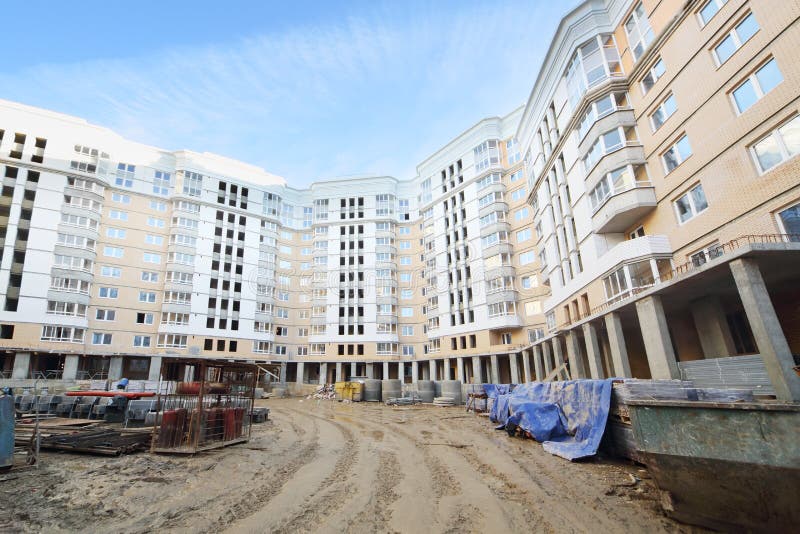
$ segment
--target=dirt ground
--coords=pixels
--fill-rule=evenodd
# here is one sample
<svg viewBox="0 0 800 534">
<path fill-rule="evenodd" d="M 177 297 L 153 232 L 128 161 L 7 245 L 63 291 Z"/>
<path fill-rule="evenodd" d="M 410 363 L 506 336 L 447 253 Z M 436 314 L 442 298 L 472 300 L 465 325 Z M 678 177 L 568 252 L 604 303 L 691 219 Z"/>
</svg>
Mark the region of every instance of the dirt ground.
<svg viewBox="0 0 800 534">
<path fill-rule="evenodd" d="M 693 532 L 691 528 L 671 521 L 660 514 L 654 487 L 642 467 L 601 458 L 575 464 L 544 452 L 539 444 L 495 431 L 488 418 L 465 413 L 462 408 L 412 407 L 392 408 L 377 404 L 293 399 L 258 401 L 270 407 L 270 423 L 254 425 L 251 442 L 191 457 L 136 454 L 118 458 L 44 452 L 40 469 L 17 469 L 0 477 L 0 532 L 154 532 L 367 532 Z"/>
</svg>

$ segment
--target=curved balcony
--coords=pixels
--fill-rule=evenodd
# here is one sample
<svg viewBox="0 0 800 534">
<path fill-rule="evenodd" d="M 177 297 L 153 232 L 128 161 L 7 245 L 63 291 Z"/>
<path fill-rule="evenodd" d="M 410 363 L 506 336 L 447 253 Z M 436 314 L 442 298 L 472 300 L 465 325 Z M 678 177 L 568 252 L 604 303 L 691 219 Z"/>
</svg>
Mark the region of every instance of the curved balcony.
<svg viewBox="0 0 800 534">
<path fill-rule="evenodd" d="M 595 233 L 609 233 L 622 232 L 646 214 L 656 208 L 657 202 L 654 187 L 650 186 L 643 187 L 637 186 L 611 196 L 592 214 L 592 224 Z"/>
<path fill-rule="evenodd" d="M 585 178 L 586 190 L 590 191 L 611 171 L 627 165 L 631 165 L 644 164 L 646 161 L 643 146 L 637 142 L 634 144 L 628 144 L 617 150 L 604 155 L 598 161 L 590 171 Z"/>
<path fill-rule="evenodd" d="M 591 146 L 598 136 L 616 127 L 627 127 L 636 125 L 636 119 L 633 109 L 620 109 L 602 117 L 594 122 L 581 141 L 578 147 L 581 157 L 585 156 Z"/>
<path fill-rule="evenodd" d="M 508 242 L 497 242 L 483 249 L 482 250 L 482 257 L 487 258 L 501 253 L 508 254 L 513 254 L 513 245 Z"/>
<path fill-rule="evenodd" d="M 508 288 L 510 289 L 505 289 L 491 292 L 486 295 L 486 304 L 492 304 L 505 301 L 506 302 L 516 302 L 518 299 L 518 294 L 516 290 Z"/>
<path fill-rule="evenodd" d="M 511 228 L 510 224 L 506 221 L 498 221 L 493 223 L 492 223 L 485 226 L 480 229 L 481 238 L 491 234 L 498 232 L 510 232 Z"/>
<path fill-rule="evenodd" d="M 490 203 L 484 206 L 479 209 L 479 217 L 483 217 L 489 214 L 494 211 L 504 211 L 508 213 L 509 207 L 507 202 L 498 200 Z"/>
</svg>

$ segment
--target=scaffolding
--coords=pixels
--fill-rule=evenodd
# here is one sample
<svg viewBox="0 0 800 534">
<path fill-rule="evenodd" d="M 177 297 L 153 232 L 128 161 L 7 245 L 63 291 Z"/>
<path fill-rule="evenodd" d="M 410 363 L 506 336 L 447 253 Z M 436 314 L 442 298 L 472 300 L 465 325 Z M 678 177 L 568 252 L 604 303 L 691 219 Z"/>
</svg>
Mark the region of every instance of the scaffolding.
<svg viewBox="0 0 800 534">
<path fill-rule="evenodd" d="M 250 437 L 250 420 L 259 371 L 256 364 L 216 359 L 166 359 L 162 363 L 161 378 L 165 387 L 159 387 L 158 404 L 160 408 L 153 430 L 151 452 L 165 453 L 190 454 L 248 441 Z M 176 362 L 182 363 L 183 373 L 182 380 L 177 380 L 169 374 L 174 372 Z"/>
</svg>

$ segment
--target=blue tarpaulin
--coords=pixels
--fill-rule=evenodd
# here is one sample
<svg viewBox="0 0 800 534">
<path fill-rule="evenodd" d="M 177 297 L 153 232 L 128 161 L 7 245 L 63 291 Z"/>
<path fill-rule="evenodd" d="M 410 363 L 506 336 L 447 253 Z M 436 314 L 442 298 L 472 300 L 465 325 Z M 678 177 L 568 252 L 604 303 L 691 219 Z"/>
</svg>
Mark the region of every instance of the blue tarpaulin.
<svg viewBox="0 0 800 534">
<path fill-rule="evenodd" d="M 571 380 L 552 382 L 535 382 L 516 386 L 512 392 L 503 394 L 496 389 L 492 391 L 496 396 L 490 416 L 493 421 L 501 423 L 501 429 L 510 421 L 542 443 L 546 451 L 570 460 L 596 455 L 605 428 L 609 410 L 612 387 L 612 380 Z"/>
</svg>

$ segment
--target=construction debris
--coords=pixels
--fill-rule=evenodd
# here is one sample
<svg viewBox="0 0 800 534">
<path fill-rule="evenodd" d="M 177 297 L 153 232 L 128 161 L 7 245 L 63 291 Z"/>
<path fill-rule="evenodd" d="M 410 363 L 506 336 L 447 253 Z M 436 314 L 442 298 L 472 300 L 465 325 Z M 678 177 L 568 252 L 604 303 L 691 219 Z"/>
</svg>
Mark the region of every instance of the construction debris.
<svg viewBox="0 0 800 534">
<path fill-rule="evenodd" d="M 336 398 L 336 394 L 333 384 L 324 384 L 319 387 L 315 393 L 307 396 L 307 399 L 313 399 L 332 400 Z"/>
<path fill-rule="evenodd" d="M 441 396 L 443 397 L 435 397 L 433 401 L 433 405 L 435 406 L 450 407 L 455 406 L 455 399 L 452 397 L 447 397 Z"/>
<path fill-rule="evenodd" d="M 410 397 L 396 397 L 388 398 L 384 403 L 388 406 L 408 406 L 421 403 L 419 398 L 415 396 Z"/>
</svg>

